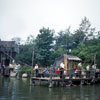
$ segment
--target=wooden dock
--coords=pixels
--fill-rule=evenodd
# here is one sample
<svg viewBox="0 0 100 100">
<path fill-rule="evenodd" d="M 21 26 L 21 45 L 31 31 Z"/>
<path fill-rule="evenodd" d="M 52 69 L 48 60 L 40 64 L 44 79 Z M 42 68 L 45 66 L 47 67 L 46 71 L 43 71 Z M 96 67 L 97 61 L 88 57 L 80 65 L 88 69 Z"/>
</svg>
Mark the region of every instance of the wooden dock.
<svg viewBox="0 0 100 100">
<path fill-rule="evenodd" d="M 72 78 L 66 77 L 61 79 L 60 77 L 32 77 L 31 79 L 33 84 L 36 85 L 38 82 L 40 86 L 42 83 L 47 83 L 45 84 L 49 87 L 53 87 L 54 85 L 54 87 L 59 86 L 69 86 L 78 85 L 82 85 L 95 84 L 99 83 L 100 85 L 100 78 Z"/>
</svg>

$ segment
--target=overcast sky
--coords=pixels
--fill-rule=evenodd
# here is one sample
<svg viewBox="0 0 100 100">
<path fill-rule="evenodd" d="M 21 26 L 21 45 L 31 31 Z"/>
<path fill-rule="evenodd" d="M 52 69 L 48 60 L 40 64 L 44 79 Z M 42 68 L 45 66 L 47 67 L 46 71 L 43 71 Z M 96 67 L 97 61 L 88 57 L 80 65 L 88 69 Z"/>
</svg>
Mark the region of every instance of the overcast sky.
<svg viewBox="0 0 100 100">
<path fill-rule="evenodd" d="M 25 40 L 27 36 L 28 36 L 31 34 L 35 36 L 39 33 L 39 29 L 40 29 L 43 27 L 50 27 L 48 28 L 53 29 L 57 32 L 61 30 L 65 30 L 67 27 L 71 26 L 71 29 L 74 30 L 77 28 L 80 23 L 82 18 L 85 16 L 89 19 L 93 27 L 96 27 L 96 31 L 100 31 L 100 0 L 0 0 L 0 38 L 3 40 L 11 40 L 11 38 L 16 37 L 20 37 Z"/>
</svg>

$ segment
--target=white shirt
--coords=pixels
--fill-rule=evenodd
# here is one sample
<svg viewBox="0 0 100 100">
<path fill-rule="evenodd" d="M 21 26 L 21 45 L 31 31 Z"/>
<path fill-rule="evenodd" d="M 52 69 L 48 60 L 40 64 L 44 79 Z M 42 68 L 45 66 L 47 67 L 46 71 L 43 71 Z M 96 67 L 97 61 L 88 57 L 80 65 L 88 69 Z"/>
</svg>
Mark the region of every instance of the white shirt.
<svg viewBox="0 0 100 100">
<path fill-rule="evenodd" d="M 34 70 L 38 69 L 38 65 L 36 65 L 34 69 L 36 69 Z"/>
<path fill-rule="evenodd" d="M 15 66 L 15 70 L 21 69 L 20 68 L 20 64 L 18 64 Z"/>
<path fill-rule="evenodd" d="M 9 64 L 9 67 L 12 68 L 13 68 L 12 64 Z"/>
<path fill-rule="evenodd" d="M 96 66 L 94 65 L 91 67 L 94 69 L 96 69 Z"/>
<path fill-rule="evenodd" d="M 90 69 L 89 64 L 86 68 L 89 72 Z"/>
<path fill-rule="evenodd" d="M 82 64 L 80 63 L 79 62 L 78 67 L 82 67 Z"/>
<path fill-rule="evenodd" d="M 62 63 L 61 62 L 60 67 L 64 69 L 64 64 Z"/>
</svg>

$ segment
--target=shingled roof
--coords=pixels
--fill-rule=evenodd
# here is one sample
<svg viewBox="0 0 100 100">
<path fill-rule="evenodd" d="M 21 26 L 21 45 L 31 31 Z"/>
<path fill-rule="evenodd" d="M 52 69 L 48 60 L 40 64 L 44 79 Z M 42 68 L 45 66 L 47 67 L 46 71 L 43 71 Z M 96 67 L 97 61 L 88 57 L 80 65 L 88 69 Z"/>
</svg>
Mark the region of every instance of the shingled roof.
<svg viewBox="0 0 100 100">
<path fill-rule="evenodd" d="M 5 48 L 10 47 L 17 47 L 17 46 L 15 42 L 16 41 L 0 41 L 0 47 L 7 47 Z"/>
<path fill-rule="evenodd" d="M 54 64 L 51 66 L 55 67 L 58 67 L 63 60 L 64 62 L 64 56 L 59 56 L 61 57 L 56 58 Z M 82 61 L 79 57 L 70 55 L 67 55 L 67 59 L 70 61 L 74 61 L 77 62 Z"/>
<path fill-rule="evenodd" d="M 77 56 L 67 55 L 67 59 L 71 61 L 80 61 L 82 60 L 78 57 Z"/>
<path fill-rule="evenodd" d="M 70 55 L 67 55 L 67 59 L 71 61 L 81 61 L 81 59 L 79 57 Z M 64 60 L 64 56 L 61 56 L 59 57 L 54 60 L 59 60 L 63 58 Z"/>
<path fill-rule="evenodd" d="M 16 41 L 0 41 L 0 52 L 5 52 L 3 51 L 8 52 L 12 52 L 10 51 L 14 52 L 18 52 L 18 45 L 14 42 Z"/>
</svg>

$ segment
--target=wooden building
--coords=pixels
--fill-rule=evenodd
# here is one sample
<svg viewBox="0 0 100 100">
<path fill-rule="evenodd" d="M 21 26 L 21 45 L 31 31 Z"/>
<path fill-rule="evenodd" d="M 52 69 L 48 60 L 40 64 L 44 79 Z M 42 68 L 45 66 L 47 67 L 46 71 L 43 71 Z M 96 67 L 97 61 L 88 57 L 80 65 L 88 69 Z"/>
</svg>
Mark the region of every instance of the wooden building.
<svg viewBox="0 0 100 100">
<path fill-rule="evenodd" d="M 18 54 L 18 45 L 14 42 L 16 41 L 1 41 L 0 39 L 0 63 L 3 65 L 8 66 L 10 62 L 13 62 L 11 61 L 15 58 L 16 54 L 17 52 Z"/>
<path fill-rule="evenodd" d="M 60 67 L 60 63 L 63 62 L 64 62 L 65 66 L 65 70 L 70 70 L 73 66 L 74 64 L 78 64 L 77 63 L 82 61 L 79 57 L 70 55 L 63 55 L 65 56 L 61 56 L 55 59 L 55 63 L 54 61 L 53 67 L 57 68 Z"/>
</svg>

